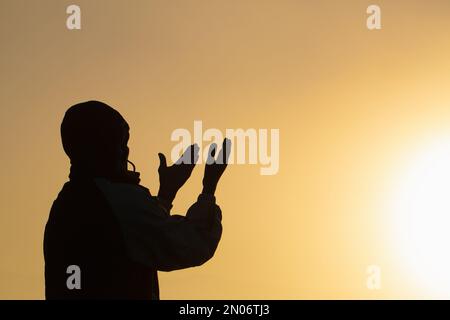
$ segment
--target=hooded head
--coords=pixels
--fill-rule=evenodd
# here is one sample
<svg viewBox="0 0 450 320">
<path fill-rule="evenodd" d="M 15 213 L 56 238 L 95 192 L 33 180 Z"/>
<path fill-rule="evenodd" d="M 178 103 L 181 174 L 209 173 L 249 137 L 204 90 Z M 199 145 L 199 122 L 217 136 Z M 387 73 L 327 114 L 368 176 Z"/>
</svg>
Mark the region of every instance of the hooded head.
<svg viewBox="0 0 450 320">
<path fill-rule="evenodd" d="M 129 137 L 129 127 L 126 121 L 116 110 L 104 103 L 97 101 L 88 101 L 71 106 L 66 112 L 61 125 L 61 134 L 63 147 L 71 162 L 71 179 L 78 176 L 91 177 L 117 177 L 127 172 L 127 162 L 129 151 L 127 144 Z"/>
</svg>

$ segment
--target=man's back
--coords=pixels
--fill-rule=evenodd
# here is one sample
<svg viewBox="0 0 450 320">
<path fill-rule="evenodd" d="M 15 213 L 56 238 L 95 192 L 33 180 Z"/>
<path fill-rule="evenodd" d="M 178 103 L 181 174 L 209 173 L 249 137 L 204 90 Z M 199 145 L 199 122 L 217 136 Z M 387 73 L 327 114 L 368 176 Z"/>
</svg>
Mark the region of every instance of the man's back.
<svg viewBox="0 0 450 320">
<path fill-rule="evenodd" d="M 46 291 L 46 299 L 152 299 L 159 299 L 158 285 L 156 277 L 156 270 L 134 262 L 129 259 L 121 230 L 110 206 L 92 179 L 85 179 L 66 183 L 53 204 L 45 231 L 44 244 Z M 69 276 L 66 269 L 71 265 L 79 266 L 81 273 L 81 289 L 69 289 L 66 283 Z"/>
</svg>

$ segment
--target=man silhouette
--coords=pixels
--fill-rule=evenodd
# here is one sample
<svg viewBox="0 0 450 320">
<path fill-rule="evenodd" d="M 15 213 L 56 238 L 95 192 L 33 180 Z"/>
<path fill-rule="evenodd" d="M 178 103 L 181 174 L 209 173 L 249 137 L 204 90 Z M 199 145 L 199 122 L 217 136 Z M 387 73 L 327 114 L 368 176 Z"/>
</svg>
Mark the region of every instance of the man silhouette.
<svg viewBox="0 0 450 320">
<path fill-rule="evenodd" d="M 160 188 L 157 196 L 152 196 L 147 188 L 140 185 L 139 173 L 127 170 L 129 126 L 120 113 L 104 103 L 96 101 L 89 101 L 72 106 L 67 110 L 61 125 L 61 134 L 63 147 L 71 162 L 69 180 L 63 187 L 53 205 L 45 228 L 44 243 L 46 299 L 159 299 L 157 271 L 169 271 L 201 265 L 213 256 L 221 237 L 221 210 L 216 204 L 214 195 L 217 184 L 227 165 L 231 142 L 225 138 L 221 151 L 215 161 L 216 144 L 211 146 L 203 180 L 203 191 L 184 216 L 169 214 L 177 192 L 189 178 L 197 160 L 199 151 L 196 145 L 190 146 L 176 164 L 167 167 L 165 156 L 161 152 L 159 170 Z M 79 270 L 79 286 L 75 288 L 69 284 L 72 270 Z"/>
</svg>

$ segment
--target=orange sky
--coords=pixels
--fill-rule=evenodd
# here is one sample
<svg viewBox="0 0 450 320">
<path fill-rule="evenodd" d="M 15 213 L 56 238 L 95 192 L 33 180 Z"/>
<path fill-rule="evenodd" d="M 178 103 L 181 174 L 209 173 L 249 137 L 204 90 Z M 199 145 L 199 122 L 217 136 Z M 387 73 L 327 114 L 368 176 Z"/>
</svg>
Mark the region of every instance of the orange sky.
<svg viewBox="0 0 450 320">
<path fill-rule="evenodd" d="M 169 155 L 173 144 L 169 137 L 176 128 L 193 129 L 193 120 L 202 120 L 205 128 L 280 128 L 280 169 L 276 176 L 260 176 L 259 165 L 231 165 L 216 192 L 223 211 L 224 234 L 215 257 L 203 267 L 160 274 L 161 299 L 235 299 L 374 298 L 427 297 L 397 256 L 389 232 L 392 212 L 386 209 L 395 174 L 420 141 L 450 131 L 450 55 L 448 1 L 371 1 L 357 0 L 277 1 L 259 0 L 119 1 L 3 0 L 0 5 L 0 41 L 2 45 L 0 65 L 0 145 L 2 149 L 0 176 L 0 299 L 44 298 L 42 239 L 50 205 L 68 176 L 68 161 L 60 145 L 59 126 L 64 112 L 71 104 L 90 99 L 102 100 L 114 106 L 124 115 L 131 127 L 130 157 L 141 172 L 143 184 L 157 192 L 157 151 Z M 199 166 L 176 200 L 174 212 L 184 212 L 200 191 L 203 167 Z M 382 30 L 369 32 L 366 27 L 366 7 L 373 3 L 380 5 L 382 12 Z M 74 2 L 82 8 L 82 30 L 66 30 L 66 7 Z M 366 266 L 379 265 L 382 271 L 382 289 L 371 291 L 366 288 Z"/>
</svg>

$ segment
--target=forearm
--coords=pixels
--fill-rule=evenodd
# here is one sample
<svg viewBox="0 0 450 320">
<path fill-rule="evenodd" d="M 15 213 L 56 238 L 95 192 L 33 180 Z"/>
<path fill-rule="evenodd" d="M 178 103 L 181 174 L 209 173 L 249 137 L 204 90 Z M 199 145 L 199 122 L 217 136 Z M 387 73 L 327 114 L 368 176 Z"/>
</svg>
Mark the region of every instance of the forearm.
<svg viewBox="0 0 450 320">
<path fill-rule="evenodd" d="M 215 194 L 216 189 L 216 185 L 204 185 L 203 187 L 202 194 L 204 194 L 214 196 Z"/>
<path fill-rule="evenodd" d="M 173 206 L 172 204 L 175 198 L 176 194 L 176 192 L 169 192 L 165 190 L 160 188 L 157 197 L 156 197 L 159 202 L 160 206 L 162 206 L 165 211 L 170 212 L 170 211 Z M 207 198 L 213 197 L 215 203 L 215 199 L 214 197 L 216 189 L 217 186 L 213 184 L 209 185 L 204 185 L 202 191 L 201 195 L 206 195 L 209 197 Z"/>
<path fill-rule="evenodd" d="M 157 269 L 161 271 L 168 271 L 193 267 L 201 265 L 213 257 L 216 250 L 222 234 L 221 213 L 220 209 L 215 203 L 215 197 L 210 195 L 200 194 L 198 199 L 189 209 L 185 216 L 177 215 L 171 215 L 169 219 L 164 239 L 162 241 L 164 244 L 164 250 L 162 250 L 156 255 L 158 258 Z"/>
</svg>

